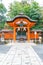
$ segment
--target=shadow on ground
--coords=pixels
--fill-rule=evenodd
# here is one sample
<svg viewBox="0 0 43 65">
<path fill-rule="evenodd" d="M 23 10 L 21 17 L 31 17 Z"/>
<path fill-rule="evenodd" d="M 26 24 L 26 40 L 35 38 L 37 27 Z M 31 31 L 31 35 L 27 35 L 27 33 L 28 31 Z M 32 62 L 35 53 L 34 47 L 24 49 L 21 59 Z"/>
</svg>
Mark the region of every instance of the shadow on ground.
<svg viewBox="0 0 43 65">
<path fill-rule="evenodd" d="M 1 53 L 5 54 L 10 50 L 11 46 L 4 45 L 0 45 L 0 53 Z"/>
<path fill-rule="evenodd" d="M 39 44 L 36 46 L 32 46 L 35 51 L 38 55 L 42 61 L 43 63 L 43 44 Z"/>
</svg>

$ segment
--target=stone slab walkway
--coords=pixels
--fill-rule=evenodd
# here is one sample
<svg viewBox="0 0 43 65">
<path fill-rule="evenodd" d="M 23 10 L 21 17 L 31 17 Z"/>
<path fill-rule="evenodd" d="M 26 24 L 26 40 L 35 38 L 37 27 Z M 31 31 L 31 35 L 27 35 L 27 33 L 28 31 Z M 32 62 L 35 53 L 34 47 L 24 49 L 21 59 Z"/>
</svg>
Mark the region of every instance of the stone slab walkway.
<svg viewBox="0 0 43 65">
<path fill-rule="evenodd" d="M 0 65 L 42 65 L 42 63 L 40 59 L 36 53 L 33 49 L 31 45 L 28 43 L 14 43 L 14 45 L 12 45 L 9 51 L 4 55 L 3 56 L 2 54 L 3 58 L 0 58 Z M 1 57 L 1 53 L 0 56 Z"/>
</svg>

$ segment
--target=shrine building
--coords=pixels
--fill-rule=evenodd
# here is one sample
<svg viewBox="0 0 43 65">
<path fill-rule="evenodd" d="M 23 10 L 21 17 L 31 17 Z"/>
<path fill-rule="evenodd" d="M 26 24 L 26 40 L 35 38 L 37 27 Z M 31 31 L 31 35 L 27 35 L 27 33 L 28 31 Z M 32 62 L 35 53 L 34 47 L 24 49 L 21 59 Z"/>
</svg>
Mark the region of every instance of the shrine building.
<svg viewBox="0 0 43 65">
<path fill-rule="evenodd" d="M 2 30 L 0 33 L 0 38 L 2 34 L 3 31 L 4 35 L 3 33 L 4 36 L 4 39 L 11 39 L 15 41 L 18 40 L 25 40 L 30 41 L 31 39 L 35 39 L 35 33 L 34 32 L 36 31 L 31 30 L 32 27 L 36 25 L 37 21 L 35 20 L 30 19 L 30 18 L 22 13 L 14 17 L 14 19 L 10 21 L 6 21 L 6 22 L 9 26 L 13 28 L 13 30 L 5 29 L 7 30 Z M 36 34 L 36 39 L 40 38 L 39 37 L 39 34 L 37 32 Z"/>
</svg>

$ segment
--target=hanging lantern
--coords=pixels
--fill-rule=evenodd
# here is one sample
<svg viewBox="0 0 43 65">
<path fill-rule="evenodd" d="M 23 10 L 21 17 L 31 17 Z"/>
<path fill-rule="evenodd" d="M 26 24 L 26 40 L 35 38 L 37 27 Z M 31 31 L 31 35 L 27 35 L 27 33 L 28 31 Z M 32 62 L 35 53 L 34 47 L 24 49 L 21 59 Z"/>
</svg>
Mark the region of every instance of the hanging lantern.
<svg viewBox="0 0 43 65">
<path fill-rule="evenodd" d="M 23 31 L 26 31 L 26 28 L 23 28 Z"/>
<path fill-rule="evenodd" d="M 20 31 L 20 28 L 18 28 L 17 31 Z"/>
</svg>

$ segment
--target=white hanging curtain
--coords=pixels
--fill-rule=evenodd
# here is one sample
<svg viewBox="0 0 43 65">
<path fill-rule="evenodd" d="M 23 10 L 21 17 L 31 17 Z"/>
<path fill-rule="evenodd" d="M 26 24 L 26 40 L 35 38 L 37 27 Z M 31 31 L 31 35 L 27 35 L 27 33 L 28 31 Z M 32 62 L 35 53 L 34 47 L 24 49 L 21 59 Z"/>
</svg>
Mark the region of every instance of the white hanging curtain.
<svg viewBox="0 0 43 65">
<path fill-rule="evenodd" d="M 16 24 L 20 24 L 21 22 L 22 21 L 18 21 L 17 23 L 16 21 Z M 27 22 L 23 21 L 22 20 L 23 24 L 27 24 Z"/>
</svg>

